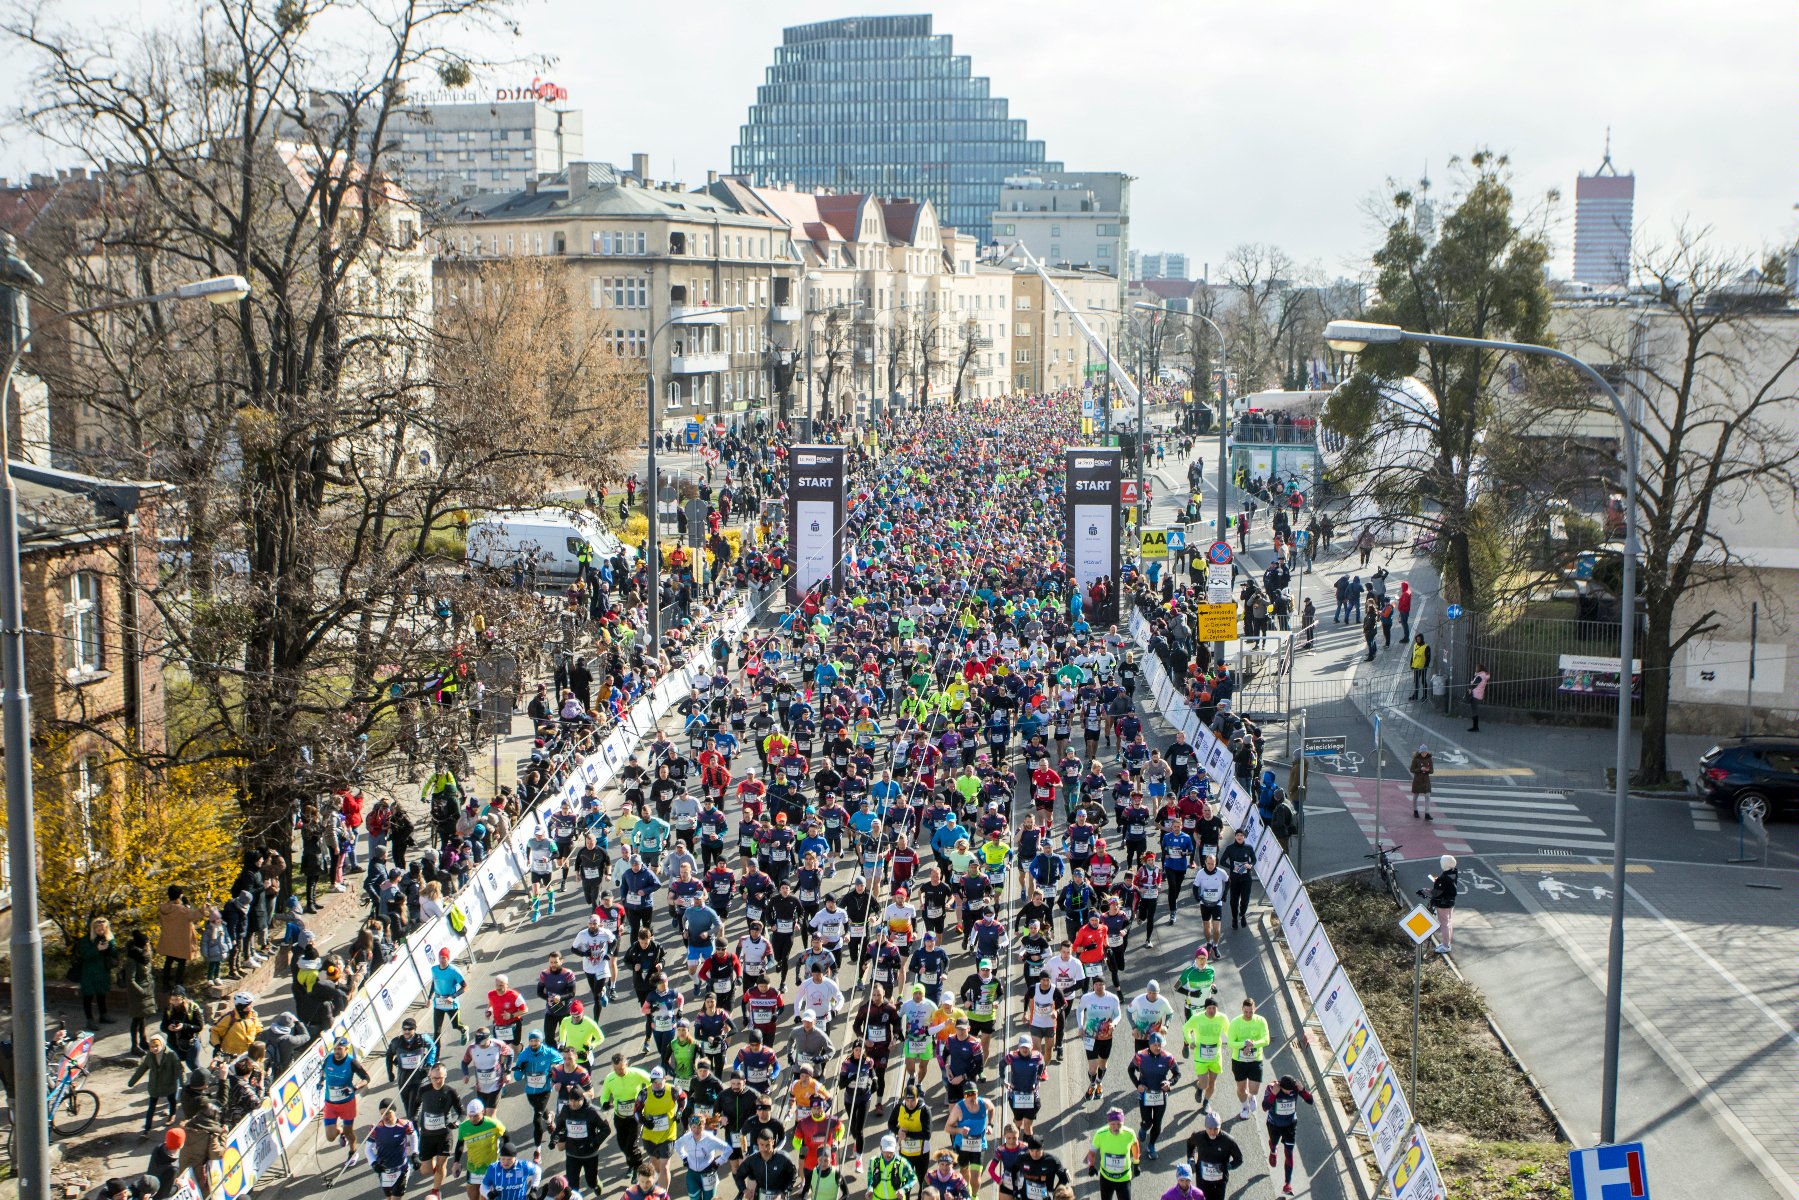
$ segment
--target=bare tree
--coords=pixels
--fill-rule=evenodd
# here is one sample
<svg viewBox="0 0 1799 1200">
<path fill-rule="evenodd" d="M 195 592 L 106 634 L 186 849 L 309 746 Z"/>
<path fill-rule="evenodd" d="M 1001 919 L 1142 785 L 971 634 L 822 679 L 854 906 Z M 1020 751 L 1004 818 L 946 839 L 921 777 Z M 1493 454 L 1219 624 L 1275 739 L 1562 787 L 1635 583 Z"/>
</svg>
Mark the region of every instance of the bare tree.
<svg viewBox="0 0 1799 1200">
<path fill-rule="evenodd" d="M 956 341 L 953 359 L 955 369 L 952 400 L 958 403 L 962 399 L 965 377 L 980 355 L 980 323 L 971 316 L 955 330 Z"/>
<path fill-rule="evenodd" d="M 814 369 L 819 372 L 820 393 L 818 398 L 824 415 L 840 413 L 837 392 L 840 376 L 851 375 L 854 352 L 853 310 L 845 306 L 835 306 L 826 310 L 823 326 L 814 330 L 815 343 L 812 349 Z"/>
<path fill-rule="evenodd" d="M 1569 311 L 1559 341 L 1603 369 L 1634 413 L 1640 453 L 1638 518 L 1641 546 L 1639 579 L 1645 632 L 1641 645 L 1644 714 L 1637 780 L 1648 785 L 1666 781 L 1671 669 L 1678 653 L 1697 639 L 1742 622 L 1741 613 L 1759 585 L 1756 550 L 1790 543 L 1792 514 L 1799 505 L 1799 320 L 1781 304 L 1771 309 L 1753 257 L 1724 252 L 1699 233 L 1682 229 L 1671 243 L 1639 251 L 1632 274 L 1655 287 L 1652 304 L 1580 307 Z M 1615 485 L 1624 477 L 1619 438 L 1593 435 L 1594 426 L 1616 428 L 1609 402 L 1584 390 L 1566 389 L 1544 415 L 1547 423 L 1566 418 L 1556 436 L 1569 448 L 1601 457 L 1603 478 Z M 1759 549 L 1742 527 L 1745 516 L 1774 533 L 1774 540 Z M 1785 598 L 1763 595 L 1764 604 Z"/>
<path fill-rule="evenodd" d="M 129 362 L 103 363 L 121 407 L 149 404 L 131 439 L 145 464 L 173 467 L 192 569 L 167 581 L 155 598 L 171 638 L 164 657 L 194 673 L 172 759 L 234 756 L 245 760 L 246 834 L 253 842 L 286 845 L 292 819 L 339 748 L 381 742 L 401 706 L 447 695 L 490 657 L 522 656 L 540 636 L 541 605 L 453 562 L 457 527 L 473 512 L 540 504 L 548 478 L 593 485 L 610 476 L 624 436 L 609 414 L 624 411 L 621 379 L 590 326 L 561 323 L 543 305 L 520 317 L 530 296 L 568 299 L 558 276 L 478 267 L 452 278 L 439 310 L 418 213 L 387 171 L 408 80 L 435 75 L 450 85 L 466 81 L 469 66 L 449 46 L 509 29 L 499 0 L 415 0 L 388 13 L 336 0 L 215 0 L 171 29 L 135 34 L 57 25 L 29 12 L 6 25 L 36 58 L 30 127 L 103 163 L 124 201 L 100 233 L 102 252 L 132 264 L 135 291 L 194 276 L 235 273 L 251 280 L 250 299 L 170 328 L 162 373 L 144 377 Z M 160 315 L 148 313 L 142 339 L 153 350 Z"/>
</svg>

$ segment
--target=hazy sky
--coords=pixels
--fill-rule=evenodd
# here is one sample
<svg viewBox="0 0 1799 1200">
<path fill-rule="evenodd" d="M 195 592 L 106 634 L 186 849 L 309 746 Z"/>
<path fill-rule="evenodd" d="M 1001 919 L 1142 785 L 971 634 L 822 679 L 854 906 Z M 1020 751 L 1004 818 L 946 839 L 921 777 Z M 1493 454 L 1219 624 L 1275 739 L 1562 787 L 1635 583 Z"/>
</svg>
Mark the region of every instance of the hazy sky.
<svg viewBox="0 0 1799 1200">
<path fill-rule="evenodd" d="M 516 54 L 554 56 L 545 74 L 570 89 L 570 104 L 585 109 L 587 157 L 627 162 L 632 151 L 648 151 L 655 176 L 699 182 L 708 168 L 728 170 L 731 147 L 784 26 L 841 15 L 929 11 L 1037 138 L 1072 169 L 1129 171 L 1133 176 L 1133 245 L 1217 263 L 1236 242 L 1269 241 L 1330 274 L 1360 270 L 1377 236 L 1365 209 L 1390 176 L 1411 182 L 1425 169 L 1441 189 L 1451 184 L 1447 160 L 1483 144 L 1511 155 L 1521 194 L 1563 191 L 1555 233 L 1560 260 L 1568 259 L 1574 176 L 1598 165 L 1608 124 L 1616 164 L 1637 174 L 1637 226 L 1663 236 L 1680 219 L 1713 226 L 1722 241 L 1751 250 L 1799 235 L 1799 166 L 1790 6 L 1761 2 L 1479 0 L 1461 4 L 1400 0 L 1200 4 L 1187 0 L 946 0 L 933 6 L 836 0 L 687 0 L 677 5 L 593 0 L 527 0 Z M 173 0 L 144 0 L 130 8 L 146 18 L 180 10 Z M 8 172 L 26 166 L 17 147 L 0 153 Z M 76 0 L 107 8 L 122 0 Z"/>
</svg>

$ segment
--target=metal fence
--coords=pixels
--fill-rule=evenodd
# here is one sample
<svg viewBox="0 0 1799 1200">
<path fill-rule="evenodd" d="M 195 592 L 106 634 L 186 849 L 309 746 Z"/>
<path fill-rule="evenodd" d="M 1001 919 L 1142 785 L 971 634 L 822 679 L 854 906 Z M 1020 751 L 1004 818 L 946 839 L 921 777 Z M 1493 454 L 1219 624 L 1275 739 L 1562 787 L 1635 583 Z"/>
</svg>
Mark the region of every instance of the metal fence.
<svg viewBox="0 0 1799 1200">
<path fill-rule="evenodd" d="M 1608 715 L 1616 711 L 1619 682 L 1620 623 L 1613 621 L 1545 618 L 1501 613 L 1469 616 L 1463 646 L 1457 648 L 1456 683 L 1464 682 L 1481 665 L 1491 674 L 1485 702 L 1489 706 L 1549 714 Z M 1640 676 L 1634 682 L 1637 707 L 1640 701 Z"/>
</svg>

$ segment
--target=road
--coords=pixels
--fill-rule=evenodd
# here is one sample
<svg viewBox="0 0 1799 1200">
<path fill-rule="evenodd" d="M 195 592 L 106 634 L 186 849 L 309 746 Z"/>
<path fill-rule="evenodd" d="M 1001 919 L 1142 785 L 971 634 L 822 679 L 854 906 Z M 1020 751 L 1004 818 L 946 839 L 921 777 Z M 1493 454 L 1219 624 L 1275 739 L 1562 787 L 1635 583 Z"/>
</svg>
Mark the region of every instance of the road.
<svg viewBox="0 0 1799 1200">
<path fill-rule="evenodd" d="M 1080 1195 L 1094 1186 L 1079 1169 L 1091 1134 L 1111 1105 L 1124 1107 L 1133 1130 L 1139 1119 L 1126 1073 L 1130 1044 L 1121 1037 L 1121 1047 L 1109 1063 L 1100 1100 L 1085 1100 L 1086 1073 L 1077 1038 L 1070 1038 L 1068 1061 L 1053 1068 L 1043 1090 L 1044 1115 L 1035 1128 L 1076 1177 Z M 515 900 L 504 917 L 477 939 L 477 961 L 469 970 L 471 994 L 485 994 L 494 973 L 503 972 L 528 995 L 551 950 L 566 950 L 584 920 L 576 888 L 562 889 L 559 913 L 532 924 L 523 905 Z M 1232 1013 L 1245 995 L 1254 997 L 1273 1026 L 1269 1078 L 1287 1071 L 1304 1076 L 1279 1004 L 1270 1001 L 1280 981 L 1260 955 L 1261 942 L 1251 929 L 1228 933 L 1217 981 L 1221 1000 Z M 1196 912 L 1185 908 L 1171 929 L 1165 922 L 1153 947 L 1143 944 L 1141 929 L 1134 933 L 1125 982 L 1128 1000 L 1153 977 L 1170 986 L 1187 962 L 1198 937 Z M 283 1190 L 310 1197 L 367 1197 L 375 1187 L 367 1168 L 353 1167 L 342 1175 L 326 1174 L 342 1160 L 341 1151 L 322 1151 L 320 1135 L 314 1131 L 302 1144 Z M 1188 1065 L 1183 1062 L 1182 1083 L 1168 1114 L 1158 1162 L 1146 1162 L 1134 1194 L 1155 1198 L 1171 1186 L 1186 1136 L 1200 1129 Z M 1315 1112 L 1302 1117 L 1296 1192 L 1326 1200 L 1340 1200 L 1345 1194 L 1333 1149 Z M 1231 1196 L 1254 1200 L 1279 1194 L 1278 1170 L 1271 1178 L 1260 1116 L 1238 1122 L 1229 1099 L 1226 1129 L 1241 1143 L 1247 1164 L 1232 1180 Z M 646 1068 L 654 1059 L 639 1050 L 641 1018 L 615 1003 L 600 1016 L 609 1049 L 621 1050 Z M 499 1119 L 528 1139 L 529 1109 L 515 1086 L 500 1100 Z M 616 1196 L 626 1183 L 623 1158 L 610 1143 L 601 1161 L 602 1195 Z M 1153 745 L 1166 745 L 1172 730 L 1146 707 L 1146 725 Z M 934 1074 L 926 1098 L 941 1126 L 945 1095 Z M 973 969 L 967 954 L 954 956 L 950 978 L 958 982 Z M 363 1104 L 366 1112 L 393 1089 L 380 1085 Z M 741 910 L 728 923 L 732 942 L 744 932 Z M 680 969 L 672 976 L 675 986 L 691 994 L 691 982 Z M 998 1103 L 1002 1098 L 991 1071 L 984 1091 Z M 835 890 L 848 889 L 851 877 L 845 869 L 832 880 Z M 546 1168 L 561 1169 L 561 1151 L 546 1154 Z M 890 1092 L 898 1083 L 899 1069 L 889 1073 Z M 1218 1086 L 1221 1099 L 1229 1094 L 1229 1079 Z M 460 1046 L 451 1045 L 452 1057 L 460 1057 Z"/>
<path fill-rule="evenodd" d="M 1443 853 L 1457 856 L 1465 885 L 1455 922 L 1455 964 L 1485 992 L 1493 1015 L 1580 1145 L 1597 1143 L 1605 971 L 1615 810 L 1604 773 L 1615 753 L 1610 730 L 1484 723 L 1479 732 L 1412 698 L 1400 631 L 1368 661 L 1359 626 L 1333 624 L 1327 600 L 1312 653 L 1301 655 L 1294 679 L 1295 712 L 1304 709 L 1306 735 L 1344 737 L 1344 754 L 1314 762 L 1299 859 L 1307 879 L 1367 868 L 1376 837 L 1397 852 L 1405 893 L 1424 887 Z M 1621 1052 L 1619 1137 L 1647 1142 L 1654 1194 L 1688 1200 L 1799 1198 L 1799 1148 L 1790 1135 L 1799 1090 L 1792 1068 L 1799 1008 L 1799 936 L 1790 913 L 1799 885 L 1799 823 L 1776 822 L 1762 845 L 1692 796 L 1632 796 L 1627 809 L 1630 869 L 1626 900 L 1626 1026 Z M 1432 641 L 1442 613 L 1431 565 L 1403 550 L 1381 549 L 1373 566 L 1390 560 L 1390 590 L 1408 578 L 1419 595 L 1418 625 Z M 1412 816 L 1408 762 L 1420 744 L 1436 756 L 1431 822 Z M 1332 553 L 1305 584 L 1308 595 L 1328 597 L 1336 575 L 1367 570 Z M 1708 741 L 1677 737 L 1672 757 L 1690 763 Z M 1378 752 L 1372 717 L 1382 718 Z"/>
</svg>

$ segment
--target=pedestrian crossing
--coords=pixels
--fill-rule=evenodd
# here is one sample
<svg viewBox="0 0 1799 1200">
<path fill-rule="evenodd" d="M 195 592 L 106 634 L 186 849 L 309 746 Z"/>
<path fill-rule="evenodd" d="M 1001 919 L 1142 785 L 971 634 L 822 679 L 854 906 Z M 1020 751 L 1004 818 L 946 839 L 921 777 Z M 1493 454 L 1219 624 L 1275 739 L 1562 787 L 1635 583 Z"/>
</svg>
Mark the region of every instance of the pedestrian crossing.
<svg viewBox="0 0 1799 1200">
<path fill-rule="evenodd" d="M 1717 809 L 1705 801 L 1688 802 L 1692 821 L 1696 830 L 1703 832 L 1720 832 L 1722 828 Z"/>
<path fill-rule="evenodd" d="M 1380 781 L 1376 814 L 1376 780 L 1359 777 L 1327 776 L 1331 786 L 1371 841 L 1378 822 L 1383 842 L 1404 844 L 1408 860 L 1435 850 L 1455 854 L 1478 852 L 1561 852 L 1607 856 L 1612 852 L 1612 838 L 1561 791 L 1467 783 L 1436 783 L 1430 798 L 1435 820 L 1427 823 L 1412 816 L 1409 781 L 1402 779 Z"/>
</svg>

